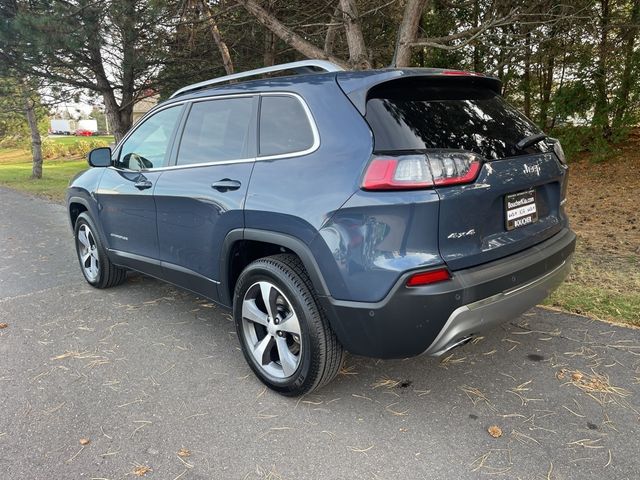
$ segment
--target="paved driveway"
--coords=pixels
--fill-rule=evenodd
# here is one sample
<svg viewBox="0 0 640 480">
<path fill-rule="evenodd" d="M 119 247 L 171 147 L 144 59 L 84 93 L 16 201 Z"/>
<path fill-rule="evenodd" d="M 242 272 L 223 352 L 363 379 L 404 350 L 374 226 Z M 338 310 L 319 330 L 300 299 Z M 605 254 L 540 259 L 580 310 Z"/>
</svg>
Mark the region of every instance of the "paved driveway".
<svg viewBox="0 0 640 480">
<path fill-rule="evenodd" d="M 640 332 L 538 308 L 439 361 L 428 357 L 386 362 L 350 356 L 341 375 L 322 391 L 301 399 L 287 399 L 267 391 L 244 363 L 229 315 L 206 301 L 144 276 L 133 276 L 122 286 L 101 292 L 84 284 L 72 248 L 72 240 L 63 207 L 0 189 L 0 321 L 9 325 L 0 331 L 0 478 L 5 479 L 135 478 L 135 468 L 150 467 L 144 478 L 171 479 L 464 479 L 468 478 L 575 479 L 638 478 L 640 470 Z M 495 424 L 503 435 L 494 439 L 486 430 Z"/>
</svg>

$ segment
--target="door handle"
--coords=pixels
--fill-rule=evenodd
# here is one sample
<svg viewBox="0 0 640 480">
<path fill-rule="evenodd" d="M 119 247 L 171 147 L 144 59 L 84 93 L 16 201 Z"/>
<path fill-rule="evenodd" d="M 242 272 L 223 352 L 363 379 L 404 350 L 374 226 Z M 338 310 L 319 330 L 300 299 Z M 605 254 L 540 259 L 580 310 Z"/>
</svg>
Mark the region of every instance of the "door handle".
<svg viewBox="0 0 640 480">
<path fill-rule="evenodd" d="M 221 192 L 226 192 L 232 190 L 238 190 L 241 186 L 241 181 L 233 180 L 226 178 L 212 184 L 212 188 L 213 188 Z"/>
<path fill-rule="evenodd" d="M 137 189 L 142 190 L 144 190 L 152 187 L 152 182 L 148 180 L 144 179 L 146 180 L 141 180 L 137 181 L 134 185 Z"/>
</svg>

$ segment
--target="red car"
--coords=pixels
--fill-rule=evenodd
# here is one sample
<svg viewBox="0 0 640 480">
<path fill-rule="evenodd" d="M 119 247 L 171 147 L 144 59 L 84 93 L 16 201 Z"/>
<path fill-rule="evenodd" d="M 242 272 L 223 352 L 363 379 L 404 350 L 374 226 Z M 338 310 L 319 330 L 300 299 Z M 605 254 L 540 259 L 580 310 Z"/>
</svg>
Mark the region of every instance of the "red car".
<svg viewBox="0 0 640 480">
<path fill-rule="evenodd" d="M 93 134 L 93 132 L 89 130 L 83 129 L 78 129 L 75 131 L 75 135 L 78 136 L 92 136 Z"/>
</svg>

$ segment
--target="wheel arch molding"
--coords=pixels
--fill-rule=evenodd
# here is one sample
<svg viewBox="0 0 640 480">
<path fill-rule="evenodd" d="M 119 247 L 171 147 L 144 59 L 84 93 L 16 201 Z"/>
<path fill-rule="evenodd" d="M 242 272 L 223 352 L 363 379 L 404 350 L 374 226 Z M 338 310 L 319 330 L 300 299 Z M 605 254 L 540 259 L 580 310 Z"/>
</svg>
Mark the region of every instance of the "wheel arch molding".
<svg viewBox="0 0 640 480">
<path fill-rule="evenodd" d="M 102 243 L 108 251 L 109 243 L 99 222 L 97 202 L 92 202 L 81 196 L 74 195 L 67 198 L 67 215 L 73 232 L 75 226 L 75 222 L 80 214 L 84 212 L 88 213 L 92 220 Z M 79 211 L 76 215 L 72 210 L 72 204 L 78 204 L 83 206 L 84 210 Z"/>
<path fill-rule="evenodd" d="M 219 285 L 219 293 L 220 303 L 231 307 L 233 300 L 233 290 L 237 277 L 233 278 L 233 257 L 240 242 L 256 242 L 282 248 L 298 256 L 302 262 L 310 278 L 314 288 L 319 296 L 326 296 L 330 295 L 328 288 L 319 266 L 309 246 L 299 239 L 288 234 L 263 230 L 246 228 L 240 228 L 231 231 L 227 234 L 221 248 L 220 265 L 220 273 L 221 285 Z M 272 253 L 284 253 L 280 250 Z"/>
</svg>

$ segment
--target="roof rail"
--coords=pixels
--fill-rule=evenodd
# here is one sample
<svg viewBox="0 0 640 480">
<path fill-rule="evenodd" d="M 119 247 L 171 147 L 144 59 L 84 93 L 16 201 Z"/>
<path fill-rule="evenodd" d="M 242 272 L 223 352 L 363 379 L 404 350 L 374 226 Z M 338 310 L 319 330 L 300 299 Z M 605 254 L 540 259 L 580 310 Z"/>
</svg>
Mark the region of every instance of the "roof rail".
<svg viewBox="0 0 640 480">
<path fill-rule="evenodd" d="M 300 73 L 313 73 L 317 69 L 327 72 L 334 72 L 344 70 L 339 66 L 328 61 L 311 59 L 306 60 L 276 65 L 233 74 L 204 81 L 189 85 L 179 89 L 169 97 L 172 98 L 189 91 L 195 90 L 212 85 L 223 83 L 230 81 L 254 76 L 264 74 L 291 70 Z"/>
</svg>

